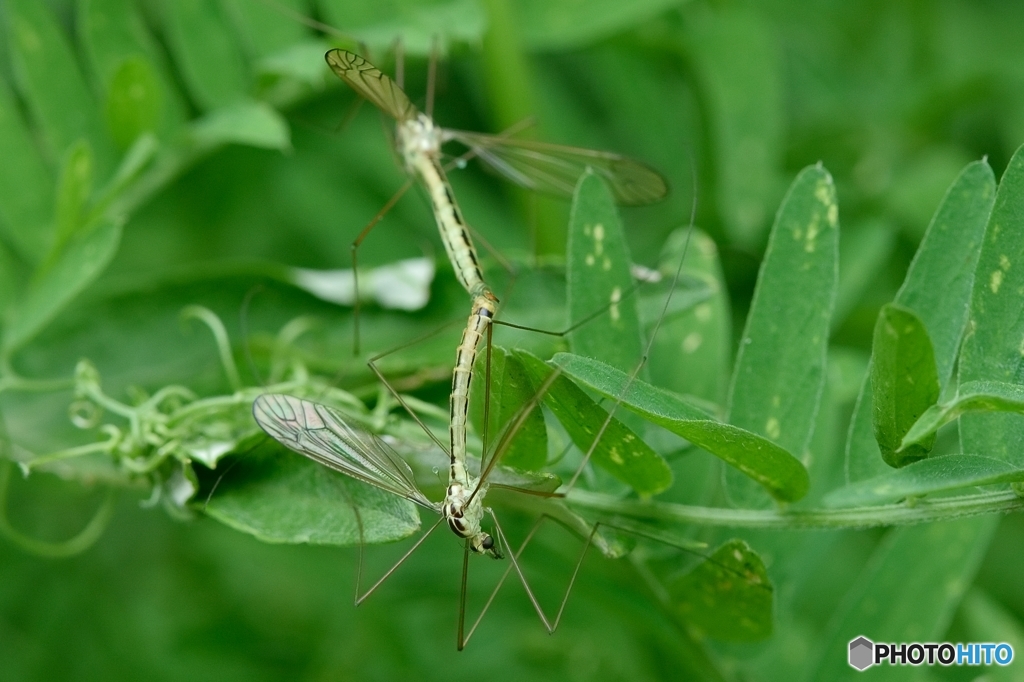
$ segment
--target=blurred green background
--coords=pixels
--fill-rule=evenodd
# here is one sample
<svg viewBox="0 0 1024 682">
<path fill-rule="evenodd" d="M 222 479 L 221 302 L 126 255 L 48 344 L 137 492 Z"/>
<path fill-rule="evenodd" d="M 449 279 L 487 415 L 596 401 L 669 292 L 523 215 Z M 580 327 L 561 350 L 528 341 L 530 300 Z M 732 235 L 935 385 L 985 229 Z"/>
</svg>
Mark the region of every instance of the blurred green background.
<svg viewBox="0 0 1024 682">
<path fill-rule="evenodd" d="M 942 194 L 967 162 L 985 157 L 998 177 L 1024 136 L 1024 5 L 1010 2 L 680 2 L 661 0 L 478 0 L 369 2 L 281 0 L 4 0 L 0 19 L 0 303 L 19 300 L 53 233 L 74 239 L 75 187 L 99 197 L 142 131 L 156 136 L 148 185 L 113 195 L 127 220 L 93 275 L 84 276 L 5 354 L 8 365 L 27 378 L 67 378 L 81 357 L 97 365 L 109 396 L 180 382 L 204 396 L 227 390 L 209 334 L 178 322 L 183 306 L 200 303 L 222 316 L 242 359 L 241 339 L 265 340 L 296 315 L 318 315 L 324 322 L 305 347 L 310 367 L 371 400 L 376 392 L 363 359 L 350 357 L 351 316 L 269 275 L 269 264 L 325 269 L 348 267 L 350 242 L 404 179 L 389 147 L 386 124 L 323 66 L 322 51 L 342 39 L 300 20 L 309 17 L 362 42 L 385 72 L 394 70 L 393 41 L 400 34 L 407 57 L 405 80 L 410 97 L 422 105 L 431 44 L 441 48 L 435 118 L 447 127 L 496 132 L 532 115 L 537 139 L 617 151 L 644 160 L 665 174 L 673 189 L 667 202 L 622 213 L 635 262 L 654 265 L 668 233 L 695 218 L 716 243 L 730 299 L 733 335 L 742 328 L 771 221 L 789 183 L 802 167 L 821 161 L 836 179 L 842 227 L 840 285 L 831 338 L 835 418 L 815 438 L 820 447 L 841 448 L 879 307 L 892 299 Z M 110 526 L 94 546 L 71 559 L 40 559 L 0 539 L 0 679 L 443 679 L 481 675 L 491 679 L 827 679 L 845 651 L 822 651 L 832 613 L 887 539 L 886 530 L 777 533 L 771 542 L 799 548 L 800 565 L 767 564 L 782 606 L 774 637 L 751 645 L 706 641 L 653 599 L 637 562 L 589 556 L 558 633 L 547 636 L 517 584 L 506 587 L 466 652 L 454 652 L 460 551 L 453 537 L 437 535 L 359 610 L 350 603 L 356 550 L 265 544 L 201 516 L 185 523 L 140 505 L 148 490 L 121 491 Z M 559 261 L 569 203 L 526 195 L 473 166 L 451 178 L 467 218 L 498 251 L 518 265 Z M 967 596 L 936 613 L 947 637 L 1021 637 L 1024 599 L 1017 572 L 1024 521 L 1011 515 L 977 548 L 962 575 Z M 76 534 L 103 499 L 102 470 L 84 484 L 47 475 L 13 476 L 6 502 L 11 525 L 27 535 L 54 542 Z M 7 444 L 23 452 L 43 453 L 90 441 L 66 417 L 72 393 L 63 391 L 0 393 Z M 465 315 L 465 298 L 442 260 L 429 307 L 412 315 L 369 307 L 363 325 L 365 350 L 379 352 Z M 359 253 L 367 266 L 443 251 L 425 200 L 409 195 L 390 213 Z M 387 361 L 388 375 L 444 405 L 456 331 Z M 545 604 L 556 603 L 581 545 L 578 538 L 555 529 L 541 537 L 528 564 Z M 521 282 L 509 297 L 510 316 L 559 326 Z M 366 551 L 367 576 L 384 572 L 402 548 L 388 545 Z M 694 392 L 720 401 L 735 343 L 728 339 L 722 375 Z M 482 565 L 474 574 L 474 614 L 499 568 Z M 92 183 L 75 181 L 77 141 L 89 142 Z M 916 670 L 919 679 L 974 679 L 970 669 Z M 494 258 L 485 267 L 507 285 Z M 757 549 L 758 534 L 741 534 Z"/>
</svg>

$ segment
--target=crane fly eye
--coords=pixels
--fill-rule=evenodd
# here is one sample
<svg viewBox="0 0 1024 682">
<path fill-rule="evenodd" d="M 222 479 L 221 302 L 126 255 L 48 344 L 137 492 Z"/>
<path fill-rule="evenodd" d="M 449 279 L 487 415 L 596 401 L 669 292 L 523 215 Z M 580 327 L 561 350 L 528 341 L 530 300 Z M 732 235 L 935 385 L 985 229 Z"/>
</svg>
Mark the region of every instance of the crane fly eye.
<svg viewBox="0 0 1024 682">
<path fill-rule="evenodd" d="M 482 546 L 485 550 L 489 550 L 493 548 L 494 544 L 493 538 L 489 535 L 484 538 L 482 542 Z"/>
</svg>

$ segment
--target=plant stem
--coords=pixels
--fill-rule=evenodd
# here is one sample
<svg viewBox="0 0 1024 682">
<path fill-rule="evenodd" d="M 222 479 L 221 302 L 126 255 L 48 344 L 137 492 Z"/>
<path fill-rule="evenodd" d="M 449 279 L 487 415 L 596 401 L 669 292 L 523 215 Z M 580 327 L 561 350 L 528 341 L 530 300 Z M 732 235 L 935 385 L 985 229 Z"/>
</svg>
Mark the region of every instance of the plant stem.
<svg viewBox="0 0 1024 682">
<path fill-rule="evenodd" d="M 701 507 L 662 502 L 619 499 L 603 494 L 574 489 L 566 495 L 566 502 L 572 506 L 637 519 L 743 528 L 784 529 L 835 529 L 906 525 L 953 519 L 983 514 L 1002 513 L 1024 509 L 1024 499 L 1011 491 L 990 492 L 931 500 L 917 500 L 913 504 L 905 503 L 842 509 L 780 509 L 758 510 Z"/>
</svg>

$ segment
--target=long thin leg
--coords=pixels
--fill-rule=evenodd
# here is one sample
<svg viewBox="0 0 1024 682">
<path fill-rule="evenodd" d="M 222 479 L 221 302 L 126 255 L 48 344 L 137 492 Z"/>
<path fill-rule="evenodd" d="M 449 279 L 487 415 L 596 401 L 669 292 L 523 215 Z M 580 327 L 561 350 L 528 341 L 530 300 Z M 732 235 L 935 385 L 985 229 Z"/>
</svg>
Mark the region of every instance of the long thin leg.
<svg viewBox="0 0 1024 682">
<path fill-rule="evenodd" d="M 468 539 L 464 543 L 464 552 L 462 570 L 458 622 L 457 650 L 462 651 L 468 641 L 468 637 L 464 637 L 465 618 L 468 586 L 468 564 L 470 547 Z"/>
<path fill-rule="evenodd" d="M 403 349 L 417 344 L 438 334 L 455 324 L 454 320 L 424 335 L 384 352 L 374 356 L 368 360 L 368 365 L 378 378 L 388 389 L 406 411 L 423 429 L 428 435 L 446 454 L 450 455 L 449 446 L 438 439 L 406 402 L 400 393 L 386 378 L 380 369 L 376 366 L 376 361 Z"/>
<path fill-rule="evenodd" d="M 476 630 L 514 566 L 518 570 L 518 560 L 527 543 L 531 540 L 545 517 L 541 517 L 534 524 L 518 551 L 512 552 L 508 544 L 507 539 L 502 530 L 498 530 L 499 539 L 509 550 L 510 562 L 485 603 L 463 642 L 465 645 Z M 550 633 L 551 629 L 547 618 L 528 585 L 524 581 L 524 586 L 542 622 Z M 496 522 L 496 529 L 499 528 Z"/>
<path fill-rule="evenodd" d="M 614 302 L 605 305 L 589 314 L 572 325 L 561 331 L 556 331 L 540 329 L 501 320 L 494 320 L 493 324 L 509 328 L 537 333 L 557 337 L 564 337 L 588 324 L 608 311 L 612 306 L 617 304 L 629 297 L 636 294 L 649 280 L 640 280 L 629 289 L 621 298 Z"/>
<path fill-rule="evenodd" d="M 353 324 L 354 330 L 353 355 L 358 356 L 360 343 L 359 324 L 361 307 L 358 282 L 358 267 L 357 250 L 361 244 L 370 232 L 412 186 L 413 180 L 409 177 L 363 229 L 352 243 L 351 248 L 351 261 L 353 270 L 354 288 L 354 295 Z"/>
<path fill-rule="evenodd" d="M 435 94 L 438 51 L 438 42 L 436 34 L 432 39 L 431 50 L 428 65 L 428 73 L 426 93 L 425 112 L 428 118 L 433 118 L 433 111 Z"/>
<path fill-rule="evenodd" d="M 258 385 L 265 385 L 262 377 L 253 357 L 251 348 L 248 321 L 248 315 L 252 300 L 255 296 L 263 290 L 264 286 L 261 284 L 256 284 L 247 291 L 242 303 L 239 313 L 239 323 L 242 340 L 242 345 L 247 367 Z"/>
<path fill-rule="evenodd" d="M 428 531 L 424 533 L 410 549 L 371 587 L 363 594 L 357 597 L 355 602 L 356 606 L 360 605 L 366 599 L 388 578 L 400 567 L 441 524 L 445 517 L 441 516 Z M 357 595 L 359 588 L 357 583 Z M 362 573 L 360 568 L 359 574 Z"/>
<path fill-rule="evenodd" d="M 462 643 L 466 644 L 476 630 L 512 570 L 516 571 L 538 616 L 549 633 L 553 633 L 558 627 L 581 568 L 600 523 L 596 523 L 589 534 L 574 568 L 558 609 L 553 620 L 548 618 L 530 586 L 519 561 L 521 555 L 545 521 L 549 519 L 546 515 L 538 518 L 516 552 L 509 552 L 510 563 L 495 586 L 477 618 Z M 508 540 L 494 513 L 490 512 L 500 539 L 507 547 Z"/>
<path fill-rule="evenodd" d="M 395 82 L 399 89 L 405 91 L 404 82 L 404 50 L 401 35 L 394 40 L 395 68 Z"/>
</svg>

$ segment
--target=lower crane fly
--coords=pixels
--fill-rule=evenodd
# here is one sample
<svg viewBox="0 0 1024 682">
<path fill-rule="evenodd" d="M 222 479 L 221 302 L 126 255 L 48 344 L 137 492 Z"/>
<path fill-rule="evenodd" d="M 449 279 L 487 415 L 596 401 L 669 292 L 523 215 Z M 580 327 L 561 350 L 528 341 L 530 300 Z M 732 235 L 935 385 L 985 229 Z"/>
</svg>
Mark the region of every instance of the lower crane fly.
<svg viewBox="0 0 1024 682">
<path fill-rule="evenodd" d="M 410 501 L 441 516 L 391 569 L 363 594 L 357 594 L 357 605 L 369 596 L 445 521 L 455 534 L 466 541 L 468 559 L 469 550 L 498 559 L 505 558 L 501 547 L 509 545 L 494 513 L 482 503 L 489 487 L 486 478 L 497 458 L 478 477 L 470 476 L 464 466 L 458 467 L 465 476 L 465 482 L 452 481 L 442 502 L 432 502 L 417 488 L 411 466 L 379 436 L 349 424 L 340 413 L 325 405 L 283 394 L 263 394 L 254 401 L 253 414 L 260 427 L 282 445 L 323 465 Z M 458 628 L 458 650 L 463 649 L 482 618 L 482 612 L 469 632 L 465 635 L 466 575 L 468 562 L 464 561 Z M 552 629 L 536 600 L 514 553 L 510 552 L 509 558 L 543 622 Z M 495 537 L 482 529 L 484 515 L 489 515 L 494 523 Z"/>
</svg>

